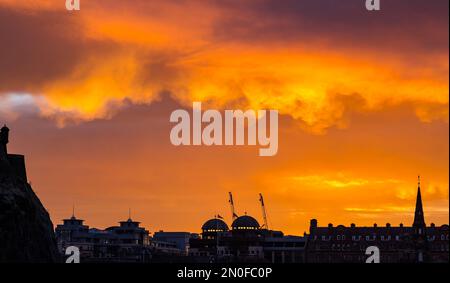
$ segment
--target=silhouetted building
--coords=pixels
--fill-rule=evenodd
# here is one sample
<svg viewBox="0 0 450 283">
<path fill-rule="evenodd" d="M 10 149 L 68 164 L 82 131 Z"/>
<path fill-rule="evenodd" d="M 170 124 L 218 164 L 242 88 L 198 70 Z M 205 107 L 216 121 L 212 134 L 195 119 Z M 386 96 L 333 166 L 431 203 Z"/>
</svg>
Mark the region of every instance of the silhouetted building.
<svg viewBox="0 0 450 283">
<path fill-rule="evenodd" d="M 167 249 L 166 253 L 180 254 L 185 256 L 188 254 L 189 246 L 189 242 L 191 238 L 198 238 L 198 234 L 194 234 L 189 232 L 170 232 L 158 231 L 160 232 L 155 232 L 151 240 L 152 244 L 155 248 L 163 248 Z"/>
<path fill-rule="evenodd" d="M 357 227 L 354 223 L 347 227 L 340 225 L 335 227 L 331 224 L 326 227 L 319 227 L 316 219 L 311 220 L 310 227 L 310 233 L 308 237 L 306 251 L 306 261 L 311 263 L 338 263 L 343 262 L 364 263 L 368 256 L 364 253 L 369 246 L 375 246 L 379 248 L 380 252 L 380 262 L 385 263 L 396 263 L 435 262 L 449 262 L 449 225 L 444 225 L 437 227 L 432 223 L 428 228 L 425 224 L 419 180 L 414 219 L 413 226 L 407 227 L 402 224 L 397 227 L 392 226 L 388 223 L 385 227 L 381 227 L 376 224 L 371 227 Z"/>
<path fill-rule="evenodd" d="M 237 217 L 233 210 L 233 220 L 231 227 L 219 216 L 205 222 L 202 226 L 200 235 L 184 232 L 156 232 L 152 238 L 146 229 L 139 226 L 139 222 L 130 219 L 120 222 L 120 226 L 110 227 L 104 230 L 91 229 L 73 215 L 70 219 L 65 219 L 63 225 L 57 225 L 56 232 L 59 250 L 62 254 L 68 246 L 76 246 L 80 248 L 82 260 L 94 262 L 216 262 L 299 263 L 305 262 L 314 263 L 364 263 L 368 257 L 365 252 L 369 246 L 376 246 L 380 251 L 380 261 L 385 263 L 444 262 L 449 262 L 449 225 L 437 226 L 433 224 L 427 227 L 425 221 L 419 180 L 413 225 L 408 227 L 402 225 L 395 227 L 388 223 L 383 227 L 375 224 L 371 227 L 357 227 L 354 223 L 347 227 L 343 225 L 319 227 L 316 219 L 311 219 L 309 235 L 297 236 L 284 235 L 282 231 L 268 230 L 266 222 L 262 227 L 254 217 L 247 215 Z"/>
<path fill-rule="evenodd" d="M 7 162 L 9 166 L 15 175 L 21 178 L 27 183 L 27 177 L 25 163 L 25 159 L 23 155 L 13 154 L 8 154 L 7 145 L 9 142 L 9 129 L 5 124 L 0 130 L 0 160 Z"/>
<path fill-rule="evenodd" d="M 82 261 L 103 262 L 145 262 L 151 260 L 151 248 L 149 238 L 149 233 L 146 229 L 139 226 L 139 222 L 133 221 L 131 218 L 126 221 L 121 221 L 119 226 L 110 227 L 104 230 L 95 229 L 83 224 L 83 220 L 77 218 L 73 216 L 69 219 L 64 219 L 62 225 L 58 225 L 55 230 L 58 244 L 58 248 L 63 255 L 67 247 L 71 246 L 75 246 L 79 248 Z"/>
<path fill-rule="evenodd" d="M 189 255 L 198 261 L 203 262 L 211 262 L 215 261 L 220 262 L 281 262 L 285 263 L 292 262 L 303 262 L 304 258 L 305 238 L 297 236 L 285 236 L 282 232 L 262 229 L 257 220 L 251 216 L 246 215 L 235 218 L 231 226 L 232 230 L 229 230 L 228 225 L 221 219 L 216 218 L 208 220 L 203 225 L 200 239 L 191 239 L 190 244 Z"/>
</svg>

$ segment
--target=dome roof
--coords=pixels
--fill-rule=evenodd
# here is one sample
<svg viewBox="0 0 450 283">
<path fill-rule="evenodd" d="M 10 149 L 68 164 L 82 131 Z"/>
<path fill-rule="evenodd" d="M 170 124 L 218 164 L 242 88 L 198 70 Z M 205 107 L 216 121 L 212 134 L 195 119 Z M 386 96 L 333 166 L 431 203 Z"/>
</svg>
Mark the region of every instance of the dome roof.
<svg viewBox="0 0 450 283">
<path fill-rule="evenodd" d="M 254 218 L 250 216 L 246 215 L 239 217 L 233 221 L 232 226 L 233 229 L 258 229 L 261 227 L 260 226 L 257 220 Z"/>
<path fill-rule="evenodd" d="M 207 230 L 216 231 L 216 230 L 223 231 L 227 231 L 229 230 L 228 226 L 224 221 L 220 219 L 215 218 L 207 221 L 203 224 L 202 229 L 204 231 L 209 231 Z"/>
</svg>

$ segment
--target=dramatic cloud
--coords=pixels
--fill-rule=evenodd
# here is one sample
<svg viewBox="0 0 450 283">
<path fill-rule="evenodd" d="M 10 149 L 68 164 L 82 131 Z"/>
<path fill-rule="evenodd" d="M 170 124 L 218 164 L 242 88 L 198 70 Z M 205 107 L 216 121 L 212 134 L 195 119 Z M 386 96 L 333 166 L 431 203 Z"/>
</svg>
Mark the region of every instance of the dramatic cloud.
<svg viewBox="0 0 450 283">
<path fill-rule="evenodd" d="M 168 229 L 197 231 L 204 220 L 218 213 L 228 216 L 227 192 L 234 191 L 238 213 L 247 212 L 259 219 L 258 192 L 265 194 L 271 226 L 289 233 L 303 233 L 311 218 L 318 218 L 320 224 L 334 223 L 371 225 L 375 222 L 408 223 L 412 222 L 417 174 L 423 175 L 423 192 L 426 220 L 440 223 L 448 222 L 448 142 L 449 53 L 448 0 L 385 0 L 380 12 L 366 12 L 363 0 L 218 0 L 214 1 L 166 0 L 82 0 L 81 12 L 65 11 L 64 0 L 0 0 L 0 121 L 11 127 L 9 150 L 26 155 L 29 176 L 34 188 L 48 208 L 55 223 L 69 215 L 73 202 L 77 207 L 77 213 L 91 225 L 105 227 L 127 216 L 128 208 L 151 230 Z M 174 109 L 191 107 L 194 100 L 201 100 L 204 108 L 275 108 L 280 111 L 279 148 L 277 156 L 267 159 L 259 158 L 253 147 L 173 147 L 170 143 L 170 114 Z"/>
<path fill-rule="evenodd" d="M 394 4 L 387 2 L 379 14 L 369 14 L 358 0 L 339 3 L 331 1 L 286 1 L 282 3 L 264 0 L 244 1 L 219 1 L 200 3 L 193 1 L 135 1 L 131 3 L 104 1 L 91 1 L 84 3 L 82 11 L 70 14 L 62 9 L 60 1 L 45 1 L 42 7 L 35 1 L 23 1 L 19 4 L 2 0 L 0 6 L 3 22 L 0 36 L 10 43 L 2 47 L 1 58 L 6 67 L 2 68 L 3 92 L 26 91 L 47 97 L 51 109 L 42 109 L 43 114 L 61 120 L 57 113 L 71 113 L 72 119 L 83 120 L 110 117 L 109 105 L 129 100 L 135 103 L 151 103 L 163 93 L 169 93 L 184 105 L 190 105 L 192 100 L 201 100 L 217 107 L 277 108 L 283 114 L 293 116 L 305 129 L 320 132 L 332 126 L 343 127 L 346 110 L 354 105 L 347 105 L 345 97 L 359 95 L 361 111 L 372 111 L 390 104 L 412 103 L 419 118 L 425 121 L 448 118 L 448 27 L 447 0 L 430 3 L 398 1 Z"/>
</svg>

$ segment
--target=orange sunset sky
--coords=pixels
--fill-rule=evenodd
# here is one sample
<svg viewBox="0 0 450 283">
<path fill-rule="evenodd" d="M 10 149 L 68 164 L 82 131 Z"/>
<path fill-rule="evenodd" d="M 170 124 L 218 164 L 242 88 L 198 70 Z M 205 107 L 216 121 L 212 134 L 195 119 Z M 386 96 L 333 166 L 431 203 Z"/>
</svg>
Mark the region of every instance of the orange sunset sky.
<svg viewBox="0 0 450 283">
<path fill-rule="evenodd" d="M 152 232 L 160 230 L 199 232 L 202 223 L 218 213 L 230 222 L 228 192 L 233 191 L 238 214 L 248 213 L 263 222 L 257 194 L 261 191 L 265 197 L 270 227 L 291 234 L 301 234 L 308 229 L 310 218 L 318 218 L 319 225 L 355 223 L 359 225 L 412 223 L 417 189 L 417 174 L 422 175 L 422 191 L 426 223 L 449 223 L 449 127 L 448 123 L 449 73 L 449 0 L 382 0 L 382 11 L 368 12 L 364 0 L 160 0 L 81 0 L 81 11 L 65 11 L 65 0 L 0 0 L 0 123 L 7 123 L 11 130 L 9 151 L 26 155 L 29 180 L 56 224 L 72 214 L 72 204 L 76 205 L 76 215 L 93 227 L 105 228 L 127 218 L 130 207 L 132 216 Z M 279 109 L 279 153 L 273 157 L 258 157 L 258 147 L 175 147 L 170 142 L 170 112 L 181 107 L 190 110 L 193 101 L 202 101 L 204 109 Z"/>
</svg>

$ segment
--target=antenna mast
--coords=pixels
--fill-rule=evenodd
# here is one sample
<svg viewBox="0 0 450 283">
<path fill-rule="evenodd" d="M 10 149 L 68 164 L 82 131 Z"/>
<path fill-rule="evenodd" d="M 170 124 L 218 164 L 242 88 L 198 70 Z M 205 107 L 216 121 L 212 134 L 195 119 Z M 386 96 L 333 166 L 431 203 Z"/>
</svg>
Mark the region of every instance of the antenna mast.
<svg viewBox="0 0 450 283">
<path fill-rule="evenodd" d="M 260 196 L 259 200 L 261 204 L 263 216 L 264 221 L 264 225 L 267 230 L 269 229 L 268 225 L 267 216 L 266 210 L 264 202 L 263 196 L 260 192 L 259 196 Z"/>
</svg>

